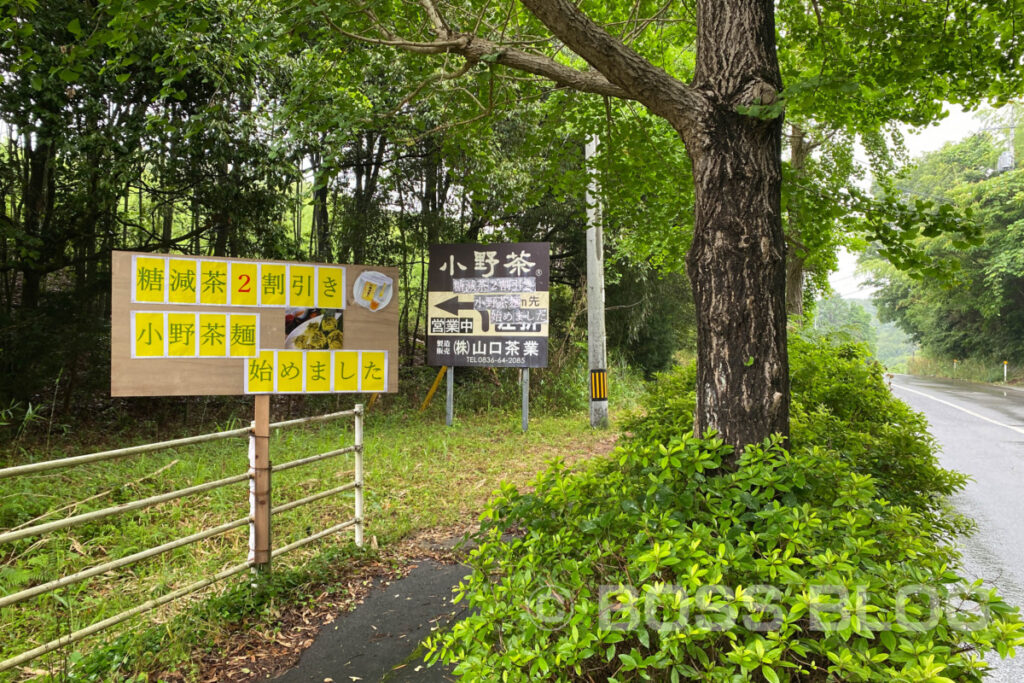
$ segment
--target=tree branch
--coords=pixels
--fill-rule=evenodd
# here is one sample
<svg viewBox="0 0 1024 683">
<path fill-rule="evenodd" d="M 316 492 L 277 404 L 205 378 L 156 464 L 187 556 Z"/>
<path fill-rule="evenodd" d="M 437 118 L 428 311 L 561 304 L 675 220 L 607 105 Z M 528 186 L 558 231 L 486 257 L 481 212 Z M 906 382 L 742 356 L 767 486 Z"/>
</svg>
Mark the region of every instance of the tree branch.
<svg viewBox="0 0 1024 683">
<path fill-rule="evenodd" d="M 698 112 L 707 108 L 708 102 L 696 90 L 674 78 L 650 62 L 591 20 L 569 0 L 521 0 L 523 5 L 572 50 L 611 82 L 630 94 L 628 98 L 638 100 L 654 113 L 666 119 L 681 133 L 694 131 L 697 127 Z"/>
</svg>

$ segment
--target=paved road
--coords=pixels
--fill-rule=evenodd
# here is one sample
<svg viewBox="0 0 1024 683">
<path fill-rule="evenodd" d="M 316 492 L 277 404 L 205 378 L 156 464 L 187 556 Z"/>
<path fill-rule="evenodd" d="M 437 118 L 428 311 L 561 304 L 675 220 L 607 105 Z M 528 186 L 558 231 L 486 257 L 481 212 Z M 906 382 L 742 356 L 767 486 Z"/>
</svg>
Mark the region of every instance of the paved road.
<svg viewBox="0 0 1024 683">
<path fill-rule="evenodd" d="M 463 565 L 445 565 L 425 560 L 404 578 L 386 585 L 377 585 L 355 611 L 339 616 L 337 620 L 323 628 L 312 645 L 303 653 L 297 667 L 274 679 L 274 683 L 347 683 L 351 681 L 399 683 L 438 683 L 451 680 L 448 669 L 439 665 L 432 667 L 423 666 L 424 651 L 421 642 L 438 628 L 443 628 L 464 613 L 463 605 L 451 605 L 452 589 L 470 571 Z"/>
<path fill-rule="evenodd" d="M 1024 390 L 939 379 L 899 375 L 893 380 L 893 394 L 928 417 L 931 432 L 941 445 L 940 459 L 943 466 L 970 475 L 973 479 L 953 501 L 959 509 L 978 523 L 977 533 L 961 542 L 965 573 L 972 578 L 981 578 L 998 588 L 1004 600 L 1024 610 L 1024 453 Z M 994 654 L 989 658 L 995 669 L 989 680 L 1004 683 L 1024 683 L 1024 651 L 1015 660 L 1000 660 Z"/>
</svg>

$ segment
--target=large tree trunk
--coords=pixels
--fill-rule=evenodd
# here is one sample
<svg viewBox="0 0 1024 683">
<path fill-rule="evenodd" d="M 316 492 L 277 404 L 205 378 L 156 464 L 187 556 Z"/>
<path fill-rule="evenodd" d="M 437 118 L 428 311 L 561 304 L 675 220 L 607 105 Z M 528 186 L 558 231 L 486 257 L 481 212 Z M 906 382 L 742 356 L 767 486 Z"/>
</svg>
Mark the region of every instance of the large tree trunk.
<svg viewBox="0 0 1024 683">
<path fill-rule="evenodd" d="M 686 85 L 657 67 L 587 17 L 573 0 L 521 0 L 523 5 L 592 68 L 586 71 L 474 36 L 455 34 L 430 0 L 422 2 L 439 41 L 431 45 L 409 43 L 409 51 L 459 53 L 472 62 L 489 61 L 547 77 L 564 86 L 592 93 L 636 100 L 672 124 L 684 141 L 693 166 L 695 189 L 695 237 L 687 260 L 698 318 L 698 395 L 695 427 L 699 433 L 715 428 L 725 442 L 739 448 L 777 433 L 788 436 L 789 390 L 785 302 L 785 245 L 781 219 L 781 112 L 745 109 L 774 103 L 782 86 L 776 51 L 774 0 L 697 0 L 697 60 L 693 83 Z"/>
<path fill-rule="evenodd" d="M 694 87 L 708 97 L 710 106 L 703 109 L 697 130 L 682 130 L 693 167 L 695 187 L 695 236 L 687 261 L 697 314 L 698 351 L 696 433 L 717 430 L 725 441 L 739 448 L 776 432 L 788 437 L 789 379 L 785 301 L 785 245 L 781 219 L 781 116 L 766 120 L 736 112 L 736 106 L 772 102 L 781 85 L 774 40 L 774 8 L 771 0 L 698 0 L 698 55 Z"/>
</svg>

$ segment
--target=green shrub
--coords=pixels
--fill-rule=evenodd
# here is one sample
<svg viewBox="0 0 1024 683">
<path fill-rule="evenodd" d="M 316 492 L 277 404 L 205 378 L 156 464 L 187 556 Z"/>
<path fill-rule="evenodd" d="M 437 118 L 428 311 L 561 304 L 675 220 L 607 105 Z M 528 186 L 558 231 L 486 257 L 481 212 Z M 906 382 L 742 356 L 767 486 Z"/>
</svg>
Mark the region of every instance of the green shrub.
<svg viewBox="0 0 1024 683">
<path fill-rule="evenodd" d="M 970 584 L 956 575 L 957 552 L 942 540 L 962 524 L 942 518 L 942 495 L 961 487 L 963 478 L 938 469 L 921 419 L 885 395 L 879 371 L 866 364 L 857 347 L 828 348 L 821 343 L 794 344 L 795 415 L 790 452 L 773 440 L 746 448 L 734 473 L 719 469 L 729 449 L 720 440 L 689 437 L 692 411 L 692 369 L 663 376 L 646 402 L 647 415 L 630 421 L 631 435 L 610 459 L 595 461 L 576 473 L 556 464 L 538 478 L 532 493 L 504 487 L 484 515 L 479 547 L 469 555 L 474 571 L 459 588 L 473 612 L 431 643 L 431 659 L 454 663 L 466 680 L 915 681 L 938 683 L 982 680 L 985 650 L 1005 655 L 1024 640 L 1016 611 L 980 583 Z M 906 464 L 883 463 L 882 451 L 902 455 L 907 450 Z M 906 473 L 913 483 L 889 480 Z"/>
</svg>

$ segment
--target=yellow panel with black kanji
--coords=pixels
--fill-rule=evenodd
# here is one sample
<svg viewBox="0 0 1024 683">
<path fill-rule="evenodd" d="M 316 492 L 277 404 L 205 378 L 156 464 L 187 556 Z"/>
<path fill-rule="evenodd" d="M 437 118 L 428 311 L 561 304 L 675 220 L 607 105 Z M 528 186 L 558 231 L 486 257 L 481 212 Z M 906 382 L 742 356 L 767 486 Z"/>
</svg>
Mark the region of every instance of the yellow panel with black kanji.
<svg viewBox="0 0 1024 683">
<path fill-rule="evenodd" d="M 260 264 L 260 306 L 285 306 L 287 301 L 287 266 L 278 264 Z"/>
<path fill-rule="evenodd" d="M 345 269 L 338 267 L 317 267 L 317 304 L 320 309 L 343 309 L 345 305 Z"/>
<path fill-rule="evenodd" d="M 258 357 L 249 360 L 246 364 L 246 370 L 245 393 L 249 394 L 256 393 L 273 393 L 275 388 L 275 351 L 261 351 Z"/>
<path fill-rule="evenodd" d="M 228 329 L 227 322 L 228 316 L 224 314 L 199 314 L 199 326 L 198 333 L 200 357 L 227 357 L 227 333 Z"/>
<path fill-rule="evenodd" d="M 276 355 L 277 371 L 277 393 L 298 393 L 303 391 L 304 352 L 300 351 L 277 351 Z"/>
<path fill-rule="evenodd" d="M 167 343 L 168 355 L 172 357 L 197 357 L 196 317 L 196 313 L 167 313 Z"/>
<path fill-rule="evenodd" d="M 259 349 L 259 316 L 254 314 L 230 314 L 229 319 L 229 355 L 233 357 L 251 357 L 256 355 Z"/>
<path fill-rule="evenodd" d="M 334 391 L 339 392 L 357 392 L 359 389 L 359 376 L 360 372 L 359 363 L 359 353 L 356 351 L 341 351 L 335 353 L 334 364 Z"/>
<path fill-rule="evenodd" d="M 316 300 L 314 283 L 315 279 L 315 268 L 311 266 L 305 266 L 291 265 L 289 271 L 289 291 L 288 306 L 299 308 L 312 308 L 316 306 Z"/>
<path fill-rule="evenodd" d="M 168 291 L 167 302 L 174 304 L 195 304 L 197 300 L 197 261 L 188 259 L 173 259 L 168 260 Z"/>
<path fill-rule="evenodd" d="M 330 392 L 332 385 L 331 362 L 331 351 L 307 351 L 305 355 L 305 362 L 306 392 Z"/>
<path fill-rule="evenodd" d="M 366 392 L 381 392 L 386 391 L 387 365 L 387 356 L 385 352 L 379 352 L 361 351 L 361 391 Z"/>
<path fill-rule="evenodd" d="M 200 264 L 200 272 L 199 291 L 200 304 L 215 305 L 223 305 L 228 303 L 228 263 L 223 261 L 212 261 L 202 260 Z"/>
<path fill-rule="evenodd" d="M 132 320 L 133 350 L 132 356 L 136 358 L 145 358 L 162 357 L 166 356 L 165 347 L 165 317 L 163 313 L 147 312 L 133 312 Z"/>
<path fill-rule="evenodd" d="M 134 256 L 134 277 L 133 301 L 149 303 L 161 303 L 165 302 L 166 282 L 166 262 L 165 258 Z"/>
</svg>

